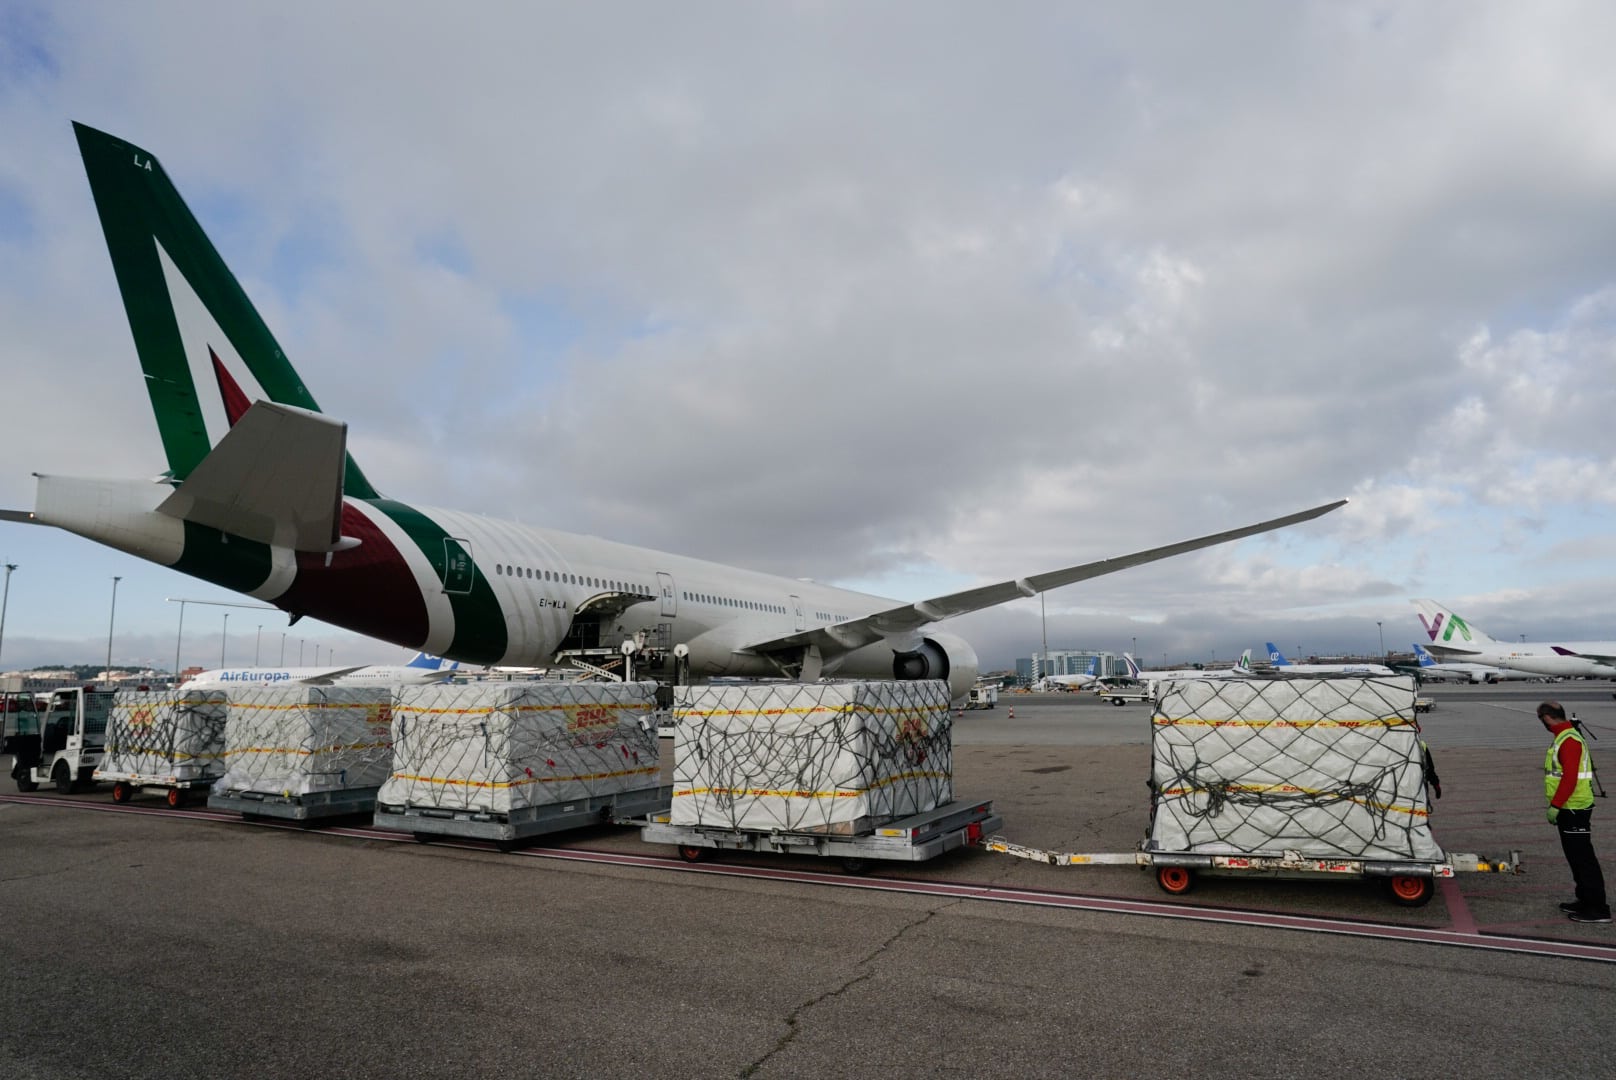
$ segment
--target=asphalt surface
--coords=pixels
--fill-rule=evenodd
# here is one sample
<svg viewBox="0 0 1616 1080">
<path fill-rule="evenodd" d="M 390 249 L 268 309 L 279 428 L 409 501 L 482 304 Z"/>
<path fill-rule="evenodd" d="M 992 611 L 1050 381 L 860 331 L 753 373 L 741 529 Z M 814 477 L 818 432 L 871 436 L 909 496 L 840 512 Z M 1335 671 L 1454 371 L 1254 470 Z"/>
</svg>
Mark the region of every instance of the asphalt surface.
<svg viewBox="0 0 1616 1080">
<path fill-rule="evenodd" d="M 0 902 L 9 975 L 0 991 L 0 1077 L 543 1075 L 588 1077 L 1091 1076 L 1610 1076 L 1616 1069 L 1616 964 L 1285 930 L 694 874 L 669 857 L 665 868 L 626 868 L 201 820 L 96 812 L 58 802 L 0 805 Z M 1522 851 L 1527 876 L 1462 875 L 1425 908 L 1395 908 L 1372 883 L 1207 878 L 1181 903 L 1237 912 L 1276 912 L 1610 946 L 1616 959 L 1616 931 L 1568 923 L 1554 908 L 1571 887 L 1553 830 L 1542 818 L 1541 763 L 1547 739 L 1531 713 L 1541 697 L 1558 696 L 1616 751 L 1616 703 L 1605 683 L 1427 689 L 1438 708 L 1422 719 L 1444 781 L 1433 829 L 1447 851 Z M 1149 713 L 1071 696 L 1005 695 L 998 708 L 956 721 L 956 786 L 965 797 L 994 799 L 1008 840 L 1068 851 L 1130 851 L 1145 829 Z M 1013 887 L 1164 902 L 1150 875 L 1130 868 L 1057 868 L 975 850 L 878 871 L 878 877 Z M 630 829 L 600 827 L 565 836 L 561 848 L 662 855 Z M 729 856 L 725 864 L 823 869 L 815 859 Z M 1595 842 L 1611 875 L 1616 827 L 1596 809 Z"/>
</svg>

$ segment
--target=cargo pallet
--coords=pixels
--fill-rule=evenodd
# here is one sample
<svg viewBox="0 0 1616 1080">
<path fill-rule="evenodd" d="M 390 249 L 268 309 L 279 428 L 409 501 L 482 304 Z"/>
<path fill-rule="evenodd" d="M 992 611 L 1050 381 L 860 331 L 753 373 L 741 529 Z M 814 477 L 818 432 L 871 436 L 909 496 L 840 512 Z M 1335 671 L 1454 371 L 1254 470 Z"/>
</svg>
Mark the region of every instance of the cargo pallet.
<svg viewBox="0 0 1616 1080">
<path fill-rule="evenodd" d="M 208 808 L 235 811 L 249 817 L 263 817 L 305 821 L 370 813 L 375 807 L 379 787 L 318 791 L 297 795 L 237 790 L 209 795 Z"/>
<path fill-rule="evenodd" d="M 666 811 L 671 803 L 671 785 L 620 792 L 553 804 L 525 807 L 506 812 L 405 805 L 377 805 L 374 821 L 377 827 L 412 833 L 418 841 L 427 842 L 437 838 L 456 837 L 488 840 L 503 845 L 514 845 L 535 836 L 602 823 L 629 823 Z"/>
<path fill-rule="evenodd" d="M 773 852 L 838 858 L 845 872 L 856 874 L 868 871 L 874 861 L 926 861 L 954 849 L 978 844 L 983 836 L 1002 826 L 1002 819 L 992 812 L 991 800 L 971 803 L 955 801 L 929 811 L 888 822 L 867 834 L 843 835 L 805 831 L 736 829 L 723 826 L 673 825 L 664 816 L 642 824 L 641 836 L 645 842 L 674 845 L 685 862 L 699 862 L 722 850 Z"/>
<path fill-rule="evenodd" d="M 190 778 L 180 778 L 172 775 L 158 776 L 125 771 L 98 769 L 93 773 L 95 782 L 112 782 L 112 798 L 115 803 L 127 803 L 141 790 L 162 789 L 168 806 L 176 808 L 186 805 L 192 798 L 192 792 L 205 792 L 219 779 L 219 775 Z"/>
<path fill-rule="evenodd" d="M 1439 861 L 1311 857 L 1292 850 L 1277 854 L 1216 854 L 1141 850 L 1133 853 L 1095 854 L 1061 853 L 1024 847 L 993 836 L 983 844 L 987 850 L 1060 867 L 1122 865 L 1154 870 L 1158 887 L 1175 897 L 1191 891 L 1198 875 L 1229 876 L 1256 874 L 1285 879 L 1308 879 L 1321 877 L 1385 879 L 1392 902 L 1413 908 L 1427 904 L 1434 894 L 1436 880 L 1454 877 L 1458 873 L 1524 873 L 1519 850 L 1512 850 L 1508 858 L 1499 860 L 1468 853 L 1449 853 Z"/>
</svg>

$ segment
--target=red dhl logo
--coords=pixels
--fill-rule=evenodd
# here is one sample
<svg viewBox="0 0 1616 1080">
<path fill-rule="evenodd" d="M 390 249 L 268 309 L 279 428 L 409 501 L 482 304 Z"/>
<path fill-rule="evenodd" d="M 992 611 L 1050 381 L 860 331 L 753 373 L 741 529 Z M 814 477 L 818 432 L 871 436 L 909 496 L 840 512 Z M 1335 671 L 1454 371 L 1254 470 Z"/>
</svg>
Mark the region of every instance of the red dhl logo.
<svg viewBox="0 0 1616 1080">
<path fill-rule="evenodd" d="M 132 710 L 128 719 L 128 724 L 132 727 L 151 727 L 155 722 L 155 717 L 152 710 L 148 707 L 141 707 Z"/>
<path fill-rule="evenodd" d="M 615 726 L 615 717 L 612 709 L 602 706 L 582 706 L 569 712 L 567 726 L 569 731 L 575 731 L 588 729 L 607 728 Z"/>
<path fill-rule="evenodd" d="M 390 733 L 392 717 L 391 705 L 387 702 L 368 707 L 368 718 L 371 734 L 376 735 L 385 735 Z"/>
</svg>

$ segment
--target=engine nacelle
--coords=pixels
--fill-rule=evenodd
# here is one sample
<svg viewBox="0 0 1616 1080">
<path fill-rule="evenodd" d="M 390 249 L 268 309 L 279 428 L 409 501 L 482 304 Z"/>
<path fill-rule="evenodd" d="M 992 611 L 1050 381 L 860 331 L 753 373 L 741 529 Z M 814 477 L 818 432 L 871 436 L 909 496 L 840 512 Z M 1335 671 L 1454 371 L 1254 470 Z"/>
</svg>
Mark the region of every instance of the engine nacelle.
<svg viewBox="0 0 1616 1080">
<path fill-rule="evenodd" d="M 949 683 L 951 701 L 958 701 L 966 697 L 975 684 L 979 670 L 979 659 L 969 643 L 955 635 L 940 632 L 931 634 L 922 640 L 919 648 L 913 651 L 893 653 L 893 677 L 898 680 L 942 679 Z"/>
</svg>

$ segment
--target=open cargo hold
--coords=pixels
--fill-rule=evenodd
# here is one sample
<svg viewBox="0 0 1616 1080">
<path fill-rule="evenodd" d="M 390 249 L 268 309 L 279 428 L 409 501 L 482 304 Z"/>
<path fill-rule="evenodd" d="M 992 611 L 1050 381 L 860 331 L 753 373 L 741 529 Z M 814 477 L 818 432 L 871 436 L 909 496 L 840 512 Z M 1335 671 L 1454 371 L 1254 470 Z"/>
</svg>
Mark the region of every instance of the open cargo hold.
<svg viewBox="0 0 1616 1080">
<path fill-rule="evenodd" d="M 1417 907 L 1432 898 L 1434 881 L 1463 872 L 1520 873 L 1519 851 L 1502 859 L 1467 853 L 1444 853 L 1430 832 L 1424 749 L 1416 722 L 1413 679 L 1403 676 L 1174 681 L 1168 684 L 1152 717 L 1151 828 L 1139 852 L 1083 854 L 1038 850 L 990 837 L 986 849 L 1056 866 L 1130 865 L 1153 869 L 1161 889 L 1175 895 L 1190 891 L 1198 872 L 1214 875 L 1258 873 L 1276 877 L 1375 877 L 1385 880 L 1394 902 Z"/>
<path fill-rule="evenodd" d="M 228 710 L 226 694 L 221 690 L 119 691 L 114 695 L 107 724 L 105 755 L 94 776 L 97 781 L 113 781 L 113 801 L 124 802 L 140 787 L 165 787 L 170 805 L 182 805 L 187 790 L 211 784 L 224 773 L 225 732 Z"/>
<path fill-rule="evenodd" d="M 839 857 L 850 872 L 865 869 L 870 860 L 920 861 L 975 842 L 1000 824 L 989 803 L 954 802 L 948 685 L 938 680 L 688 687 L 675 705 L 673 802 L 669 815 L 644 825 L 642 836 L 647 842 L 673 844 L 687 861 L 697 861 L 714 849 L 786 852 Z"/>
<path fill-rule="evenodd" d="M 374 808 L 376 791 L 391 772 L 391 689 L 375 687 L 277 687 L 228 690 L 230 704 L 225 733 L 225 773 L 214 785 L 208 806 L 251 814 L 300 820 L 368 812 Z"/>
<path fill-rule="evenodd" d="M 424 840 L 430 835 L 465 836 L 506 842 L 610 819 L 639 817 L 667 809 L 671 789 L 660 785 L 654 683 L 546 682 L 410 686 L 399 690 L 393 713 L 393 767 L 378 796 L 377 825 L 414 832 Z"/>
</svg>

